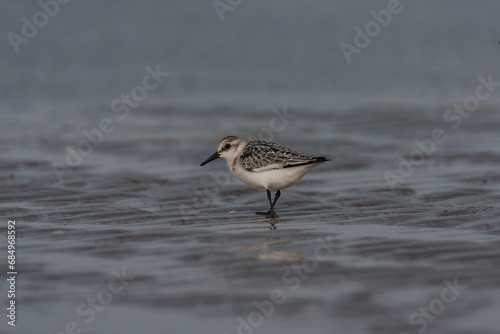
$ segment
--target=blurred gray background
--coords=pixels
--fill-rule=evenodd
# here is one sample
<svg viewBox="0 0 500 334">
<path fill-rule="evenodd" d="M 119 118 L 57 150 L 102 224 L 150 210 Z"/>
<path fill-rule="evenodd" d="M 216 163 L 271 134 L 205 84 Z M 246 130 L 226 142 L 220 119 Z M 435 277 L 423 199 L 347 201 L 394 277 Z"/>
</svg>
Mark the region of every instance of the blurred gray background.
<svg viewBox="0 0 500 334">
<path fill-rule="evenodd" d="M 497 19 L 500 5 L 497 1 L 401 1 L 402 12 L 392 17 L 390 24 L 358 54 L 353 54 L 351 64 L 347 63 L 339 47 L 340 42 L 353 43 L 355 26 L 363 28 L 373 18 L 369 11 L 387 9 L 387 1 L 267 1 L 263 2 L 243 1 L 231 11 L 225 12 L 221 21 L 211 1 L 72 1 L 60 7 L 59 11 L 28 43 L 19 45 L 19 53 L 15 54 L 5 35 L 10 32 L 21 34 L 22 17 L 31 18 L 40 8 L 35 1 L 7 1 L 2 4 L 0 28 L 3 40 L 0 58 L 2 108 L 37 102 L 41 110 L 69 102 L 76 108 L 91 104 L 108 105 L 113 98 L 134 86 L 147 65 L 161 64 L 162 68 L 171 73 L 168 85 L 161 87 L 147 103 L 163 105 L 177 104 L 203 106 L 218 104 L 264 106 L 285 104 L 309 108 L 327 108 L 390 102 L 421 103 L 449 102 L 469 94 L 474 88 L 474 78 L 479 74 L 498 73 L 500 29 Z"/>
</svg>

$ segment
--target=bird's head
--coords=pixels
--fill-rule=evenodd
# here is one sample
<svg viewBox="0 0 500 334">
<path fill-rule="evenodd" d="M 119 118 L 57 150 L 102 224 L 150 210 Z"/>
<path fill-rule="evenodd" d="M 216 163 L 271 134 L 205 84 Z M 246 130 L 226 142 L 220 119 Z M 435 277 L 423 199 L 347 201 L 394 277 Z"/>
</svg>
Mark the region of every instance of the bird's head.
<svg viewBox="0 0 500 334">
<path fill-rule="evenodd" d="M 245 146 L 246 142 L 242 139 L 236 136 L 227 136 L 222 139 L 219 144 L 216 152 L 202 163 L 201 162 L 201 166 L 202 166 L 218 158 L 223 158 L 226 162 L 230 162 L 234 160 Z"/>
</svg>

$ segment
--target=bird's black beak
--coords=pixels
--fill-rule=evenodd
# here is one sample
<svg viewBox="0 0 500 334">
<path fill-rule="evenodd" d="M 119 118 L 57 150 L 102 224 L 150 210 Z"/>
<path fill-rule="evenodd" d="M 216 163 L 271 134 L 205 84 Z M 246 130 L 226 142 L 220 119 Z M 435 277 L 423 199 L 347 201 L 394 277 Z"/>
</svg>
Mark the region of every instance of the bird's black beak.
<svg viewBox="0 0 500 334">
<path fill-rule="evenodd" d="M 217 152 L 214 153 L 214 154 L 210 156 L 210 157 L 200 164 L 200 166 L 203 166 L 208 163 L 220 157 L 220 154 Z"/>
</svg>

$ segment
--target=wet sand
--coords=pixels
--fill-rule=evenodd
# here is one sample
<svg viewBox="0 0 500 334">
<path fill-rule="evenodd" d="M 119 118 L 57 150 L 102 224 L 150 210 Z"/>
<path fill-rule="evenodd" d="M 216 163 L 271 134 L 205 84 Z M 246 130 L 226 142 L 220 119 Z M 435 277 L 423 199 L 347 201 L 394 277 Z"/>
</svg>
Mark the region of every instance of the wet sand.
<svg viewBox="0 0 500 334">
<path fill-rule="evenodd" d="M 215 188 L 211 173 L 228 172 L 223 160 L 202 167 L 198 164 L 210 155 L 225 132 L 213 131 L 202 124 L 224 123 L 227 115 L 206 110 L 144 109 L 139 122 L 124 123 L 60 183 L 49 163 L 62 160 L 68 141 L 63 130 L 59 138 L 52 135 L 60 128 L 29 126 L 30 136 L 16 132 L 6 123 L 2 130 L 16 140 L 0 164 L 2 183 L 1 212 L 4 219 L 15 219 L 18 227 L 18 274 L 19 330 L 34 332 L 59 332 L 72 320 L 86 333 L 189 332 L 236 333 L 239 325 L 263 333 L 299 333 L 314 327 L 314 333 L 415 333 L 426 326 L 426 333 L 495 333 L 500 294 L 498 282 L 499 254 L 499 181 L 500 139 L 497 131 L 500 119 L 492 107 L 477 111 L 455 132 L 442 120 L 442 108 L 435 111 L 399 106 L 376 106 L 352 110 L 303 112 L 292 109 L 287 110 L 296 116 L 282 132 L 274 134 L 274 140 L 307 154 L 327 156 L 333 160 L 316 168 L 295 186 L 284 190 L 276 208 L 280 219 L 265 219 L 253 213 L 267 207 L 266 193 L 254 191 L 233 177 Z M 450 136 L 402 183 L 391 190 L 383 174 L 387 171 L 397 172 L 399 155 L 406 157 L 415 148 L 414 139 L 424 140 L 438 126 Z M 251 137 L 267 126 L 273 111 L 263 110 L 250 115 L 232 113 L 233 134 Z M 131 278 L 119 293 L 102 292 L 121 269 Z M 93 318 L 86 303 L 89 295 L 98 301 Z M 190 124 L 190 136 L 180 135 L 178 124 Z M 442 292 L 457 279 L 457 295 L 444 291 L 444 303 Z M 428 315 L 419 314 L 419 308 L 429 308 Z M 99 119 L 97 112 L 88 124 L 95 124 Z"/>
</svg>

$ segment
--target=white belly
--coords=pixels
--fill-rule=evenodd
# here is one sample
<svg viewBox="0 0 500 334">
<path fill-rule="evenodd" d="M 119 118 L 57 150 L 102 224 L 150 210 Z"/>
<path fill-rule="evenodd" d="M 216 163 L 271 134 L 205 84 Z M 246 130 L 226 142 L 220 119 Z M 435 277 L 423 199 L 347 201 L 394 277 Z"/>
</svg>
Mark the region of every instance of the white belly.
<svg viewBox="0 0 500 334">
<path fill-rule="evenodd" d="M 269 190 L 273 192 L 290 186 L 298 181 L 311 169 L 320 164 L 311 164 L 308 165 L 286 168 L 268 170 L 256 172 L 251 172 L 242 168 L 238 168 L 232 173 L 238 178 L 254 189 L 261 191 Z"/>
</svg>

